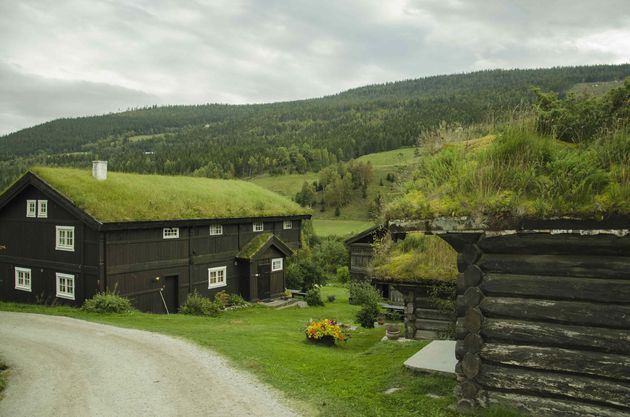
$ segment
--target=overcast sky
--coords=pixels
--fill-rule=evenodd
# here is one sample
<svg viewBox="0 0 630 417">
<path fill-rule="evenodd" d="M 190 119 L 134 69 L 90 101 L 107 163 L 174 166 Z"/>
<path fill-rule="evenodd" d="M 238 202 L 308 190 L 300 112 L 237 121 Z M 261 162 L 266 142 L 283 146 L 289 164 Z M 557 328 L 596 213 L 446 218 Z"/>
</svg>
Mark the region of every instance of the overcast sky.
<svg viewBox="0 0 630 417">
<path fill-rule="evenodd" d="M 56 118 L 105 113 L 150 104 L 233 103 L 265 102 L 323 96 L 366 84 L 441 74 L 493 68 L 521 68 L 630 62 L 630 0 L 356 0 L 284 1 L 226 0 L 222 1 L 114 0 L 0 0 L 0 135 Z"/>
</svg>

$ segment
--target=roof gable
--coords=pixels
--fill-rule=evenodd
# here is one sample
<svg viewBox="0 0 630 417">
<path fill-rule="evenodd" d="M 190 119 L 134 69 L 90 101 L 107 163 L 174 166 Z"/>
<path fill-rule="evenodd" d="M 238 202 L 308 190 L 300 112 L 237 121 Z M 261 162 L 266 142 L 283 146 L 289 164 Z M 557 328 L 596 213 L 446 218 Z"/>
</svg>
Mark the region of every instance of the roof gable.
<svg viewBox="0 0 630 417">
<path fill-rule="evenodd" d="M 257 258 L 259 254 L 263 253 L 272 246 L 277 249 L 286 256 L 290 256 L 295 252 L 279 238 L 275 235 L 271 233 L 262 233 L 262 234 L 254 238 L 244 246 L 237 256 L 237 259 L 246 260 L 253 260 Z"/>
<path fill-rule="evenodd" d="M 95 180 L 89 171 L 77 169 L 37 167 L 24 176 L 37 179 L 93 220 L 103 223 L 203 219 L 239 218 L 308 215 L 308 211 L 286 198 L 248 182 L 235 180 L 224 180 L 190 177 L 174 176 L 145 175 L 110 172 L 106 181 Z"/>
</svg>

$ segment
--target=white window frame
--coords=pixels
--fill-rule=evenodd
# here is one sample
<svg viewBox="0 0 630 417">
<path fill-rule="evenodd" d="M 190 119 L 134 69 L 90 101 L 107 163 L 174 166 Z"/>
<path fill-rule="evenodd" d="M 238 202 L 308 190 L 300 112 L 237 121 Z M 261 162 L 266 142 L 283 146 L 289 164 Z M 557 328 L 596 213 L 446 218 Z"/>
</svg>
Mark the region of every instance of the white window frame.
<svg viewBox="0 0 630 417">
<path fill-rule="evenodd" d="M 60 273 L 56 273 L 56 297 L 61 298 L 72 300 L 75 300 L 76 283 L 75 276 L 71 274 Z M 64 280 L 66 289 L 63 292 L 61 289 L 61 280 Z M 72 283 L 72 292 L 68 291 L 68 283 L 70 280 Z"/>
<path fill-rule="evenodd" d="M 227 266 L 222 266 L 220 267 L 208 268 L 208 287 L 209 289 L 222 287 L 227 286 Z M 211 282 L 212 274 L 216 274 L 216 282 L 214 283 Z M 221 281 L 218 280 L 220 271 L 223 276 L 223 280 Z"/>
<path fill-rule="evenodd" d="M 289 230 L 293 228 L 293 221 L 291 220 L 284 220 L 283 223 L 283 230 Z"/>
<path fill-rule="evenodd" d="M 27 200 L 26 209 L 26 217 L 33 218 L 37 217 L 37 200 Z"/>
<path fill-rule="evenodd" d="M 281 271 L 283 270 L 283 258 L 273 258 L 271 261 L 271 270 L 272 272 Z"/>
<path fill-rule="evenodd" d="M 15 267 L 15 289 L 30 292 L 32 292 L 32 276 L 31 269 L 19 267 Z M 19 283 L 21 273 L 22 275 L 23 284 Z"/>
<path fill-rule="evenodd" d="M 40 218 L 47 218 L 48 216 L 48 200 L 37 200 L 37 217 Z"/>
<path fill-rule="evenodd" d="M 55 249 L 57 250 L 74 252 L 74 244 L 76 240 L 75 230 L 75 226 L 56 226 L 56 240 L 55 238 L 56 244 Z M 68 244 L 68 231 L 72 234 L 71 238 L 72 244 Z M 64 233 L 64 239 L 61 238 L 61 234 L 62 230 Z"/>
<path fill-rule="evenodd" d="M 163 228 L 163 239 L 175 239 L 179 238 L 179 227 L 166 227 L 168 228 Z"/>
<path fill-rule="evenodd" d="M 220 224 L 211 224 L 209 227 L 209 235 L 211 236 L 215 236 L 222 235 L 223 233 L 223 226 Z"/>
<path fill-rule="evenodd" d="M 259 221 L 257 222 L 253 222 L 252 224 L 252 228 L 253 232 L 263 232 L 264 230 L 264 223 L 263 221 Z"/>
</svg>

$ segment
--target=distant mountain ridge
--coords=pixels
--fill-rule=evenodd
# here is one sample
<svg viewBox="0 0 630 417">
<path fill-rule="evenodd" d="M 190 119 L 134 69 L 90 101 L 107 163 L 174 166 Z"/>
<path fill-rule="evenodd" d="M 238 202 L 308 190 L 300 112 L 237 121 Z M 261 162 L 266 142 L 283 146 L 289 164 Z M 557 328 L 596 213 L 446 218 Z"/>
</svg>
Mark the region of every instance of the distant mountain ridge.
<svg viewBox="0 0 630 417">
<path fill-rule="evenodd" d="M 234 105 L 214 104 L 152 107 L 105 115 L 55 120 L 0 137 L 0 173 L 13 178 L 21 167 L 36 163 L 56 165 L 85 166 L 94 158 L 108 159 L 113 170 L 168 174 L 190 174 L 214 177 L 242 177 L 268 172 L 274 174 L 316 170 L 338 160 L 345 160 L 366 154 L 413 145 L 421 133 L 443 122 L 469 124 L 483 121 L 489 115 L 498 119 L 518 106 L 528 106 L 533 97 L 530 87 L 535 86 L 563 94 L 576 84 L 620 80 L 630 76 L 630 64 L 519 70 L 491 70 L 462 74 L 445 75 L 360 87 L 326 97 L 268 104 Z"/>
</svg>

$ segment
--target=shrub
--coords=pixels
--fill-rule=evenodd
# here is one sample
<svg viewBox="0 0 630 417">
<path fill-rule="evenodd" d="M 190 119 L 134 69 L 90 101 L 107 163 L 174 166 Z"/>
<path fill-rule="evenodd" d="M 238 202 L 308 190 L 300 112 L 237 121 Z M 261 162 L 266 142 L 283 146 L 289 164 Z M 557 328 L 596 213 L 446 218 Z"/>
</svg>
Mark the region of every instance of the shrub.
<svg viewBox="0 0 630 417">
<path fill-rule="evenodd" d="M 324 304 L 321 298 L 320 292 L 319 289 L 315 288 L 310 288 L 306 293 L 305 300 L 309 306 L 323 306 Z"/>
<path fill-rule="evenodd" d="M 336 272 L 337 268 L 342 267 L 348 264 L 348 251 L 342 240 L 336 237 L 329 237 L 324 239 L 314 248 L 313 257 L 319 265 L 322 270 L 327 273 L 332 274 Z"/>
<path fill-rule="evenodd" d="M 336 299 L 336 295 L 332 294 L 330 296 L 329 294 L 327 298 L 328 302 L 334 302 Z"/>
<path fill-rule="evenodd" d="M 229 294 L 225 291 L 224 290 L 215 294 L 214 301 L 221 309 L 223 309 L 229 305 Z"/>
<path fill-rule="evenodd" d="M 354 282 L 349 285 L 349 290 L 350 304 L 361 305 L 366 304 L 372 302 L 378 304 L 381 300 L 381 296 L 380 292 L 373 287 L 370 283 L 364 282 Z"/>
<path fill-rule="evenodd" d="M 369 302 L 364 304 L 361 309 L 357 312 L 356 319 L 361 326 L 365 328 L 374 328 L 374 323 L 377 319 L 380 312 L 379 303 Z"/>
<path fill-rule="evenodd" d="M 241 296 L 237 294 L 229 294 L 228 299 L 228 305 L 231 306 L 241 306 L 246 305 L 248 304 L 246 300 Z"/>
<path fill-rule="evenodd" d="M 219 304 L 207 298 L 202 296 L 195 290 L 193 293 L 189 294 L 187 300 L 180 308 L 179 312 L 183 314 L 206 316 L 216 316 L 220 314 L 221 308 Z"/>
<path fill-rule="evenodd" d="M 287 267 L 287 284 L 289 288 L 296 289 L 301 289 L 306 291 L 318 284 L 324 284 L 326 279 L 322 270 L 318 264 L 314 261 L 313 257 L 309 251 L 301 251 L 297 254 L 289 259 Z"/>
<path fill-rule="evenodd" d="M 350 279 L 350 274 L 348 266 L 344 266 L 337 268 L 336 273 L 336 275 L 337 281 L 343 284 L 348 283 Z"/>
<path fill-rule="evenodd" d="M 135 310 L 128 299 L 110 291 L 106 291 L 98 293 L 91 298 L 86 300 L 83 304 L 82 309 L 85 311 L 99 313 L 128 313 Z"/>
</svg>

